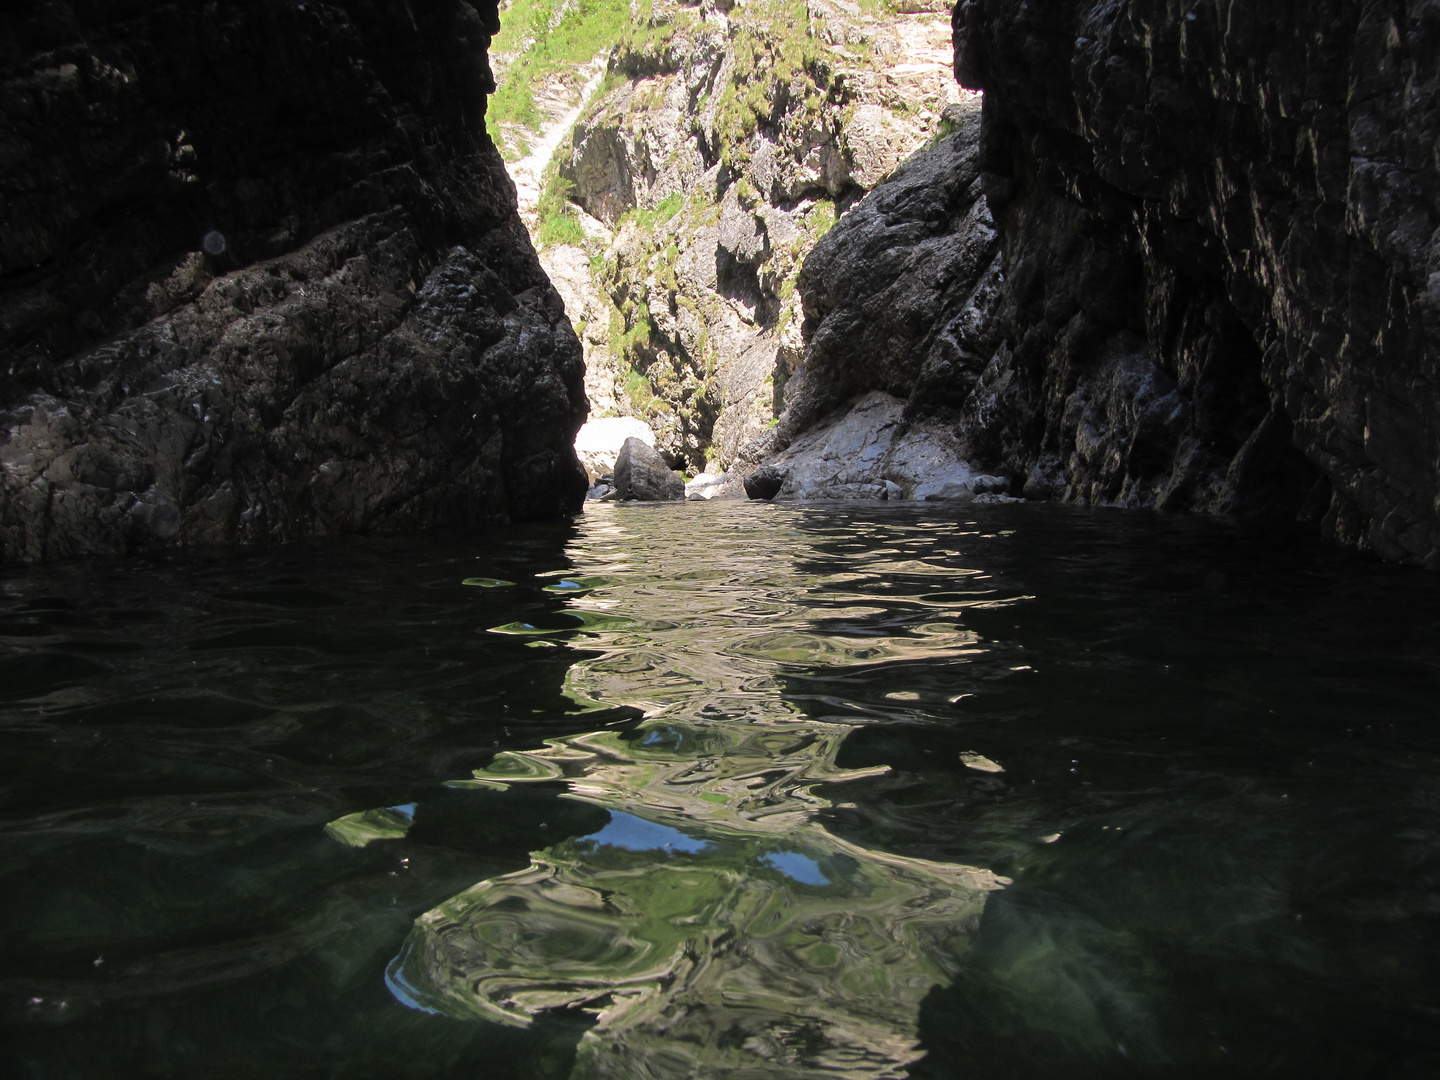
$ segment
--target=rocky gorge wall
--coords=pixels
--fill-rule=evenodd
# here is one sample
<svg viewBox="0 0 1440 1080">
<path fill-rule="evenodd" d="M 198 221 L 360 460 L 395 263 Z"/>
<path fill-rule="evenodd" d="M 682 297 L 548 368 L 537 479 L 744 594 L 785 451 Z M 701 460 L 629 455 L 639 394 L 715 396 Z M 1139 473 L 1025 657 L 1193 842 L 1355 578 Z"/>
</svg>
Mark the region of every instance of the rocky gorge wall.
<svg viewBox="0 0 1440 1080">
<path fill-rule="evenodd" d="M 1440 566 L 1440 4 L 1359 2 L 1253 5 L 1217 0 L 1028 4 L 1005 0 L 961 0 L 953 16 L 958 79 L 985 94 L 981 122 L 920 156 L 853 210 L 813 250 L 799 278 L 806 344 L 789 410 L 752 452 L 773 457 L 828 413 L 865 392 L 886 391 L 905 399 L 907 423 L 944 418 L 969 464 L 1002 475 L 1010 493 L 1038 499 L 1303 519 L 1336 541 L 1400 561 Z"/>
<path fill-rule="evenodd" d="M 955 9 L 956 70 L 962 84 L 985 92 L 981 164 L 984 193 L 1000 234 L 1006 284 L 995 314 L 998 343 L 964 400 L 961 423 L 977 455 L 1005 467 L 1026 493 L 1083 501 L 1293 515 L 1312 519 L 1333 540 L 1403 562 L 1440 563 L 1440 4 L 1349 0 L 1259 5 L 1228 0 L 1133 0 L 1035 5 L 1003 0 L 962 0 Z"/>
<path fill-rule="evenodd" d="M 742 448 L 775 424 L 802 347 L 797 279 L 806 254 L 844 212 L 946 126 L 946 111 L 971 98 L 953 82 L 946 0 L 897 5 L 849 0 L 752 0 L 746 3 L 655 1 L 633 5 L 633 24 L 612 53 L 604 81 L 555 157 L 545 199 L 551 219 L 569 214 L 574 236 L 569 242 L 547 243 L 547 219 L 538 223 L 543 262 L 560 289 L 587 349 L 587 391 L 598 414 L 636 416 L 651 424 L 658 448 L 676 469 L 728 468 L 740 459 Z"/>
<path fill-rule="evenodd" d="M 458 526 L 575 511 L 586 486 L 570 443 L 586 412 L 580 347 L 516 214 L 514 189 L 483 127 L 486 94 L 494 89 L 484 51 L 497 25 L 495 4 L 444 0 L 412 7 L 350 0 L 168 0 L 164 2 L 23 0 L 7 10 L 0 49 L 0 560 L 210 543 L 278 542 L 356 531 Z"/>
</svg>

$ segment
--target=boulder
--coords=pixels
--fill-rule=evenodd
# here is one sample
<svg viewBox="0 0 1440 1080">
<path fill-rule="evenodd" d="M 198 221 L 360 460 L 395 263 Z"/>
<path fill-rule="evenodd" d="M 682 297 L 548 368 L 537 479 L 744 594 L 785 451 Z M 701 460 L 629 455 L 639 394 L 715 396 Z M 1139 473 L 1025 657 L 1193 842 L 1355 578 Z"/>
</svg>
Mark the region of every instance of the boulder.
<svg viewBox="0 0 1440 1080">
<path fill-rule="evenodd" d="M 744 485 L 747 496 L 755 500 L 768 500 L 776 497 L 788 478 L 788 469 L 773 465 L 762 465 L 744 478 Z"/>
<path fill-rule="evenodd" d="M 615 485 L 618 498 L 642 501 L 676 501 L 685 499 L 685 484 L 679 474 L 671 470 L 658 452 L 639 438 L 629 437 L 624 442 L 618 455 L 615 470 Z"/>
<path fill-rule="evenodd" d="M 947 424 L 928 418 L 906 419 L 904 401 L 877 390 L 862 397 L 850 407 L 837 410 L 817 426 L 803 433 L 786 449 L 745 479 L 749 497 L 807 500 L 853 500 L 857 499 L 939 501 L 1002 500 L 1009 481 L 977 471 L 964 459 L 958 439 Z"/>
<path fill-rule="evenodd" d="M 605 417 L 590 420 L 581 427 L 575 438 L 575 451 L 592 484 L 615 471 L 620 450 L 628 438 L 635 438 L 653 448 L 655 444 L 654 433 L 644 421 L 633 417 Z"/>
</svg>

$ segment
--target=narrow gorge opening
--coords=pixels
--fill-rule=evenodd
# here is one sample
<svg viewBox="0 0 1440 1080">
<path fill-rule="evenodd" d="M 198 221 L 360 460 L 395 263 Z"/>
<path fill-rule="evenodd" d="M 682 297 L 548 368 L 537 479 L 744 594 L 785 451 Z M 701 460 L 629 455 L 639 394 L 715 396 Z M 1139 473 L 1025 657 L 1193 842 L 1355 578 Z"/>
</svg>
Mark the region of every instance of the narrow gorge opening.
<svg viewBox="0 0 1440 1080">
<path fill-rule="evenodd" d="M 953 80 L 948 5 L 844 0 L 753 0 L 747 3 L 530 4 L 518 0 L 503 9 L 491 56 L 498 86 L 487 123 L 517 185 L 523 219 L 585 347 L 591 420 L 631 419 L 639 423 L 600 425 L 580 435 L 591 482 L 612 471 L 620 436 L 638 433 L 709 495 L 738 463 L 747 472 L 766 456 L 765 438 L 785 413 L 787 382 L 799 372 L 804 355 L 799 274 L 812 248 L 846 211 L 917 152 L 955 131 L 980 103 Z M 606 426 L 615 433 L 598 452 L 585 449 Z"/>
</svg>

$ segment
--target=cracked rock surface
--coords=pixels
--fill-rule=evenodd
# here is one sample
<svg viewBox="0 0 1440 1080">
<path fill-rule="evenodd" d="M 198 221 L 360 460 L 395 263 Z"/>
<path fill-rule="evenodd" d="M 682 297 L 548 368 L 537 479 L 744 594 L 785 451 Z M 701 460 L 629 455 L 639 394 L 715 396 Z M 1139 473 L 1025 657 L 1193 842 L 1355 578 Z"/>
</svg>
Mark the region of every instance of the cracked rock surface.
<svg viewBox="0 0 1440 1080">
<path fill-rule="evenodd" d="M 410 12 L 349 0 L 308 5 L 268 0 L 66 3 L 61 0 L 21 0 L 0 47 L 5 152 L 0 179 L 0 560 L 31 559 L 181 545 L 284 542 L 348 532 L 466 526 L 575 511 L 586 485 L 570 444 L 585 415 L 580 347 L 517 219 L 514 190 L 482 127 L 485 95 L 493 88 L 484 54 L 497 21 L 494 4 L 441 0 Z"/>
<path fill-rule="evenodd" d="M 742 458 L 771 461 L 841 404 L 878 389 L 907 399 L 902 424 L 941 419 L 953 425 L 961 461 L 1004 479 L 1011 494 L 1081 503 L 1298 518 L 1335 540 L 1397 561 L 1440 566 L 1440 44 L 1440 4 L 1359 2 L 1256 5 L 1230 0 L 1108 0 L 1037 5 L 1008 0 L 961 0 L 954 13 L 957 74 L 965 87 L 984 91 L 982 116 L 914 160 L 850 211 L 812 251 L 798 280 L 805 311 L 803 358 L 786 389 L 786 415 L 742 451 Z"/>
<path fill-rule="evenodd" d="M 1006 281 L 996 327 L 1001 343 L 970 405 L 977 455 L 1005 465 L 1028 493 L 1095 502 L 1300 515 L 1336 541 L 1404 562 L 1440 565 L 1440 122 L 1440 4 L 1332 0 L 1308 5 L 1247 3 L 1242 0 L 1110 0 L 1033 5 L 1007 0 L 962 0 L 954 14 L 958 75 L 965 86 L 984 90 L 983 185 L 1001 240 Z"/>
</svg>

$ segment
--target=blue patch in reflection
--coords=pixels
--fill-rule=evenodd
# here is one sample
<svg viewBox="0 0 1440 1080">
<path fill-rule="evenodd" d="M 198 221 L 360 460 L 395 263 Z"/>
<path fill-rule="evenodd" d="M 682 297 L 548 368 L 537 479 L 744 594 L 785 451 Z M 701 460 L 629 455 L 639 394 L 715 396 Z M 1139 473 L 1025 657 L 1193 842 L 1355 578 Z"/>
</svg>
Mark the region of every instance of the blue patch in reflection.
<svg viewBox="0 0 1440 1080">
<path fill-rule="evenodd" d="M 782 851 L 763 856 L 761 861 L 801 884 L 820 886 L 829 884 L 830 880 L 824 873 L 816 861 L 799 853 Z"/>
<path fill-rule="evenodd" d="M 669 851 L 700 852 L 708 846 L 707 842 L 694 839 L 674 828 L 658 824 L 617 811 L 611 811 L 611 820 L 604 828 L 586 838 L 602 845 L 609 845 L 636 851 L 659 850 Z"/>
<path fill-rule="evenodd" d="M 640 745 L 646 747 L 662 747 L 673 750 L 678 750 L 684 740 L 682 733 L 670 727 L 656 727 L 646 733 L 640 741 Z"/>
<path fill-rule="evenodd" d="M 409 803 L 390 807 L 389 809 L 400 814 L 409 820 L 413 821 L 418 803 Z"/>
<path fill-rule="evenodd" d="M 414 1010 L 434 1015 L 443 1015 L 440 1011 L 423 1003 L 420 993 L 405 976 L 403 968 L 411 948 L 407 945 L 387 966 L 385 974 L 385 984 L 394 999 L 403 1005 Z"/>
</svg>

